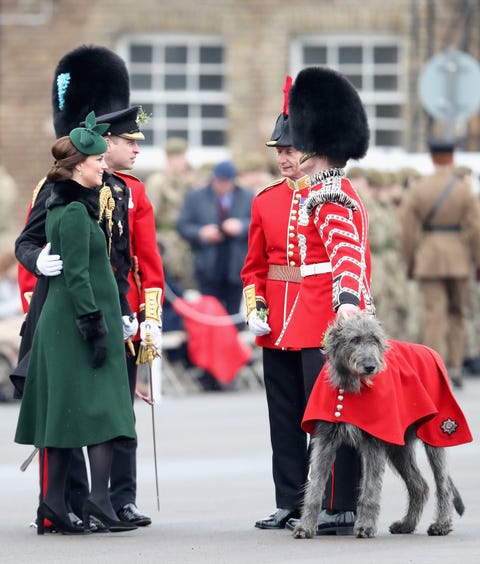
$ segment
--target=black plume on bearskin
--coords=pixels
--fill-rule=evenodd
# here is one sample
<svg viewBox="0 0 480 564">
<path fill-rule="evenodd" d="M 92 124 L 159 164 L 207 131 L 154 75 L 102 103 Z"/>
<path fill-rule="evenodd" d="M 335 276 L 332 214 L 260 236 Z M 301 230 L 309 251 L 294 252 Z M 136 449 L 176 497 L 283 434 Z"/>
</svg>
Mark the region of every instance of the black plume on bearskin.
<svg viewBox="0 0 480 564">
<path fill-rule="evenodd" d="M 104 46 L 83 45 L 63 55 L 57 65 L 52 86 L 52 103 L 54 127 L 57 138 L 68 135 L 71 130 L 79 125 L 90 111 L 94 110 L 97 116 L 130 107 L 130 88 L 128 71 L 124 60 Z"/>
<path fill-rule="evenodd" d="M 299 72 L 290 91 L 289 110 L 291 134 L 295 148 L 305 153 L 313 153 L 327 157 L 331 160 L 361 159 L 367 153 L 369 139 L 369 129 L 365 110 L 358 94 L 354 87 L 343 75 L 329 68 L 317 67 L 308 67 Z"/>
</svg>

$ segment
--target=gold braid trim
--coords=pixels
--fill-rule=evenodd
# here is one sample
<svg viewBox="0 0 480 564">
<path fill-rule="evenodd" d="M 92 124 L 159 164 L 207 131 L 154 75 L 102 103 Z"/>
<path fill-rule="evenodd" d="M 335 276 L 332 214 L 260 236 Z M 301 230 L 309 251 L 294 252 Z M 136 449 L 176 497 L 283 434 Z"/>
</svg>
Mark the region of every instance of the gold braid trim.
<svg viewBox="0 0 480 564">
<path fill-rule="evenodd" d="M 155 320 L 160 327 L 162 324 L 161 317 L 162 311 L 161 302 L 162 288 L 146 288 L 145 291 L 145 319 Z"/>
<path fill-rule="evenodd" d="M 256 285 L 252 284 L 247 286 L 243 289 L 243 293 L 245 301 L 246 309 L 246 316 L 247 318 L 252 311 L 256 309 L 256 303 L 255 286 Z"/>
<path fill-rule="evenodd" d="M 108 248 L 108 253 L 110 257 L 111 251 L 112 238 L 113 216 L 113 211 L 115 208 L 115 203 L 110 187 L 104 184 L 99 193 L 99 204 L 100 208 L 99 219 L 100 224 L 104 218 L 107 226 Z"/>
</svg>

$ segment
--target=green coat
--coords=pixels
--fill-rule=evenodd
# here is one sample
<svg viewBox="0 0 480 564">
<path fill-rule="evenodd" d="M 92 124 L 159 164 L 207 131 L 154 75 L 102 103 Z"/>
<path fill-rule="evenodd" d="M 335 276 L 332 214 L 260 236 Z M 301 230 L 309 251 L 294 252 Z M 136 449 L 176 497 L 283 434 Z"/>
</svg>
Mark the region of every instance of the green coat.
<svg viewBox="0 0 480 564">
<path fill-rule="evenodd" d="M 32 444 L 38 447 L 78 447 L 100 443 L 119 437 L 135 438 L 133 411 L 128 382 L 118 290 L 107 253 L 105 237 L 98 224 L 98 190 L 84 188 L 73 181 L 57 182 L 47 203 L 46 235 L 52 246 L 51 252 L 60 254 L 63 261 L 63 270 L 60 275 L 51 278 L 47 297 L 35 332 L 24 393 L 21 405 L 15 441 L 24 444 Z M 107 339 L 108 352 L 105 363 L 98 369 L 92 368 L 92 344 L 83 339 L 76 324 L 76 318 L 99 310 L 103 312 L 108 330 Z"/>
</svg>

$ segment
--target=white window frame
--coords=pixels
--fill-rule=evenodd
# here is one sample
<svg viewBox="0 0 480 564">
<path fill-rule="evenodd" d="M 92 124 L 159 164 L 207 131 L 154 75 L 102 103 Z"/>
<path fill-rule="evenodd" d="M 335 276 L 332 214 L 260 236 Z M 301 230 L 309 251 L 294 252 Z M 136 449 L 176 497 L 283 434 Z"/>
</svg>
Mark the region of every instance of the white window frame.
<svg viewBox="0 0 480 564">
<path fill-rule="evenodd" d="M 300 70 L 308 66 L 303 60 L 303 47 L 325 47 L 327 52 L 326 66 L 345 74 L 362 75 L 362 88 L 358 90 L 366 109 L 371 134 L 370 147 L 377 147 L 376 130 L 389 130 L 398 132 L 402 143 L 404 139 L 406 114 L 399 117 L 378 117 L 373 110 L 376 106 L 384 105 L 398 105 L 405 110 L 406 104 L 407 80 L 403 65 L 404 51 L 404 43 L 400 37 L 391 35 L 333 34 L 303 35 L 293 39 L 290 47 L 291 73 L 294 78 Z M 360 46 L 363 53 L 362 62 L 357 64 L 340 64 L 338 59 L 339 47 Z M 392 46 L 398 48 L 398 59 L 396 63 L 379 64 L 374 62 L 374 48 Z M 375 89 L 373 81 L 374 77 L 382 74 L 397 76 L 397 90 L 384 91 Z M 388 145 L 388 149 L 396 148 Z"/>
<path fill-rule="evenodd" d="M 179 34 L 125 34 L 117 44 L 117 52 L 126 62 L 129 72 L 142 71 L 149 73 L 156 71 L 162 74 L 166 71 L 170 72 L 175 70 L 175 64 L 166 64 L 164 59 L 154 60 L 150 63 L 135 63 L 130 60 L 130 46 L 137 43 L 151 46 L 154 50 L 172 46 L 187 47 L 187 62 L 178 66 L 182 74 L 186 73 L 187 90 L 166 90 L 159 88 L 145 89 L 134 89 L 131 85 L 131 104 L 156 104 L 165 106 L 169 103 L 190 105 L 189 118 L 167 118 L 164 112 L 158 112 L 150 118 L 149 126 L 155 130 L 155 138 L 154 145 L 140 145 L 141 152 L 137 159 L 137 167 L 147 170 L 154 170 L 164 165 L 164 147 L 168 120 L 168 129 L 188 129 L 188 158 L 195 167 L 207 162 L 215 162 L 229 157 L 228 147 L 206 147 L 201 145 L 202 124 L 208 121 L 208 125 L 224 131 L 226 140 L 225 145 L 228 145 L 228 119 L 227 115 L 229 100 L 227 66 L 225 62 L 210 65 L 201 63 L 193 55 L 199 52 L 194 48 L 205 47 L 222 47 L 226 52 L 226 44 L 221 36 L 195 34 L 191 35 Z M 203 91 L 196 89 L 188 89 L 188 83 L 192 81 L 192 77 L 199 75 L 202 69 L 217 72 L 224 76 L 224 87 L 222 91 Z M 225 115 L 221 118 L 203 118 L 193 109 L 198 109 L 200 103 L 218 104 L 225 106 Z"/>
</svg>

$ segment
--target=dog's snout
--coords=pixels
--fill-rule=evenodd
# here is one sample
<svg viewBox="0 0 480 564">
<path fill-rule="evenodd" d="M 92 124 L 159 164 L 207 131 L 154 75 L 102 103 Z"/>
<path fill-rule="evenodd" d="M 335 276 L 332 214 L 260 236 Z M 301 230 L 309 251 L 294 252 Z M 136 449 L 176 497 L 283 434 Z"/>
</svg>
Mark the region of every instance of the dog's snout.
<svg viewBox="0 0 480 564">
<path fill-rule="evenodd" d="M 374 364 L 368 364 L 364 366 L 365 375 L 366 374 L 373 374 L 376 369 L 376 365 Z"/>
</svg>

